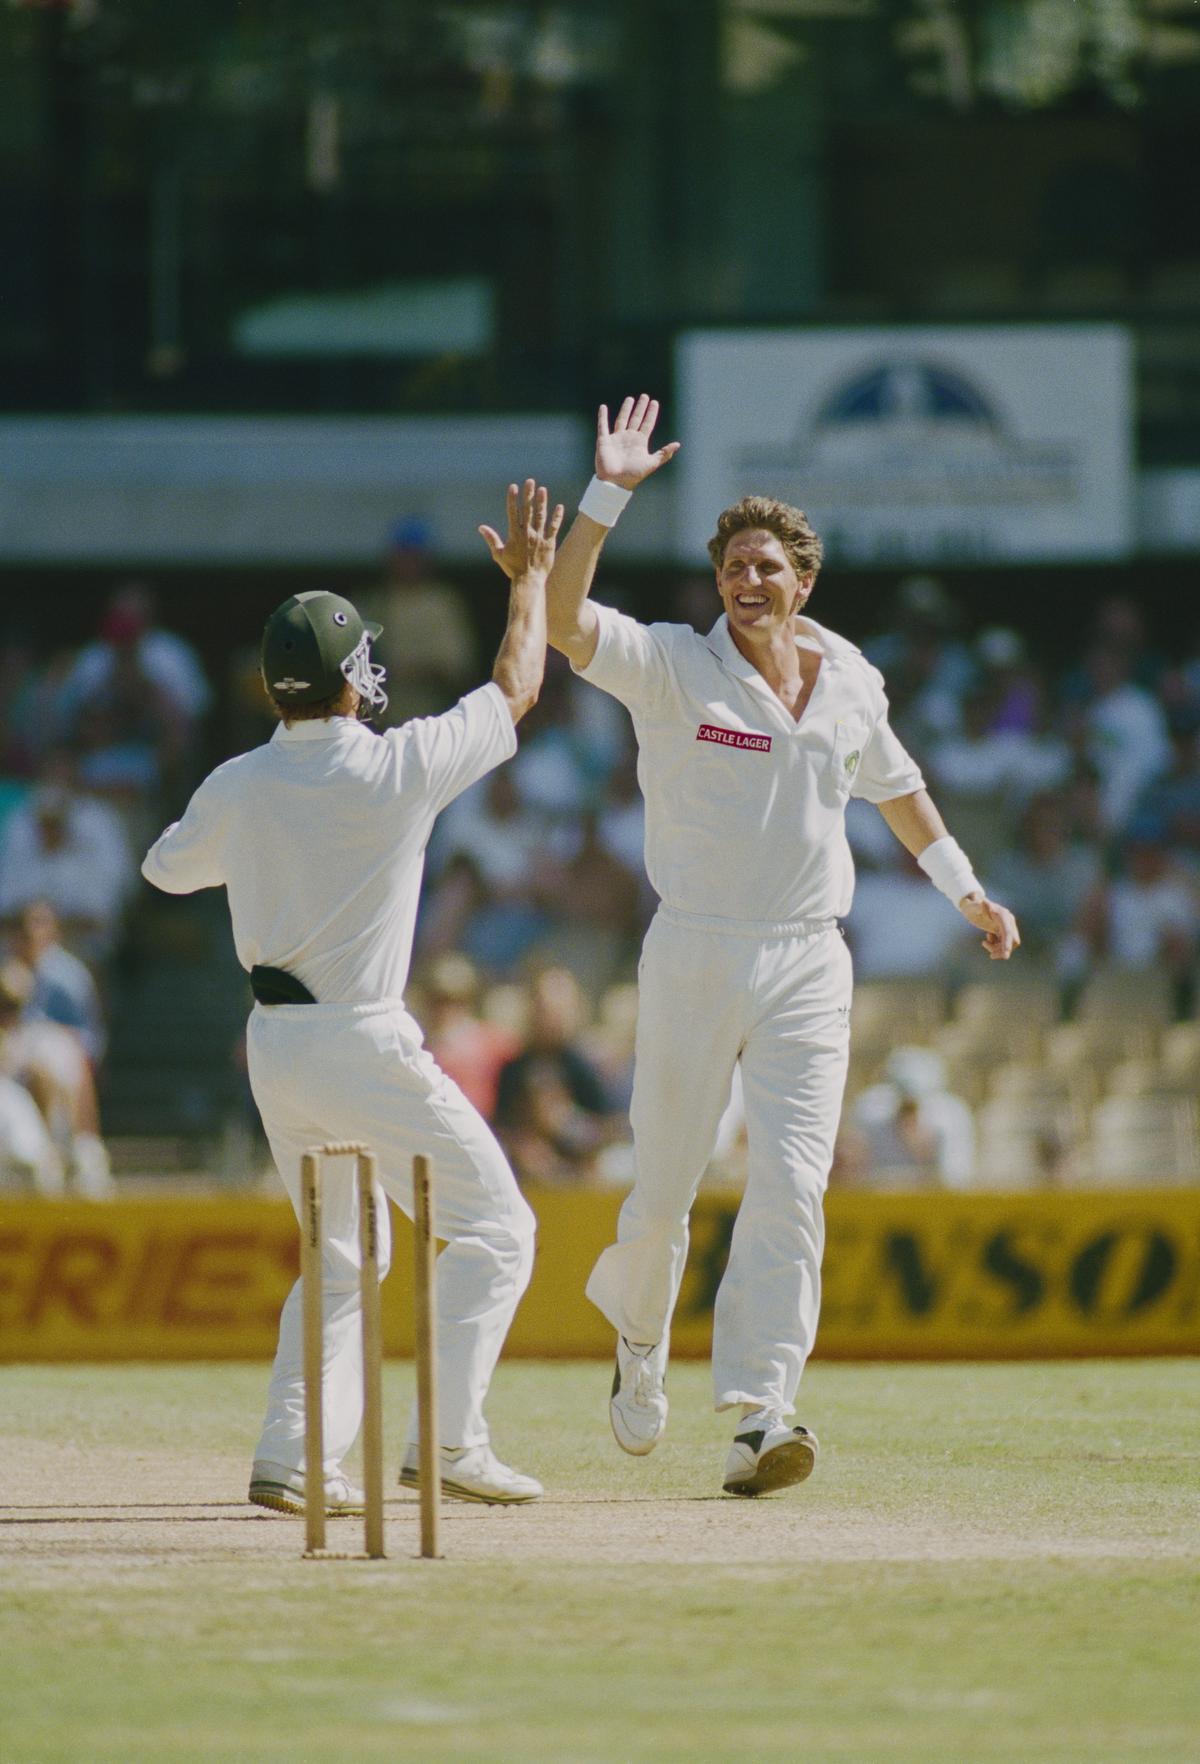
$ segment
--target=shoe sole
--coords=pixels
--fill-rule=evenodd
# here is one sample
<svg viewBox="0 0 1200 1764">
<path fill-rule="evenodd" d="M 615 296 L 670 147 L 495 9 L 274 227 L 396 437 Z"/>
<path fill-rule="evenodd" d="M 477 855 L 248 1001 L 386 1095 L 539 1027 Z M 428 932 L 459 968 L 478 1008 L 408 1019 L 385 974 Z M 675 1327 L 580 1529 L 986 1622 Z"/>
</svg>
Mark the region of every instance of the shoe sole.
<svg viewBox="0 0 1200 1764">
<path fill-rule="evenodd" d="M 504 1505 L 527 1504 L 543 1498 L 541 1494 L 524 1494 L 486 1493 L 470 1489 L 443 1476 L 441 1480 L 442 1493 L 456 1499 L 483 1504 L 497 1504 Z M 400 1486 L 419 1491 L 420 1485 L 419 1475 L 401 1470 L 397 1479 Z"/>
<path fill-rule="evenodd" d="M 723 1485 L 724 1492 L 740 1496 L 755 1496 L 772 1492 L 801 1483 L 813 1472 L 816 1460 L 816 1449 L 811 1441 L 795 1440 L 784 1442 L 763 1454 L 750 1477 L 727 1480 Z"/>
<path fill-rule="evenodd" d="M 304 1501 L 293 1492 L 277 1485 L 255 1483 L 251 1485 L 248 1496 L 249 1502 L 264 1508 L 294 1516 L 304 1516 L 306 1512 Z M 366 1511 L 364 1506 L 328 1506 L 324 1509 L 326 1517 L 362 1517 Z"/>
</svg>

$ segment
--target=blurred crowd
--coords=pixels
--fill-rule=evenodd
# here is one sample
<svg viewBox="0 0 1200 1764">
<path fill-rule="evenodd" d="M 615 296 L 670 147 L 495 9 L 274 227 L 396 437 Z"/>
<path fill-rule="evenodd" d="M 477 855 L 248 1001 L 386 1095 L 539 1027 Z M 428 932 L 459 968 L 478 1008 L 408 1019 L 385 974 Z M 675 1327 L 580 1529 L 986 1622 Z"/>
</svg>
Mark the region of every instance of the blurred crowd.
<svg viewBox="0 0 1200 1764">
<path fill-rule="evenodd" d="M 1194 1017 L 1200 916 L 1200 647 L 1175 657 L 1156 650 L 1133 599 L 1102 600 L 1073 657 L 1056 669 L 1015 629 L 974 625 L 936 578 L 905 580 L 862 646 L 886 676 L 895 729 L 923 766 L 930 790 L 989 890 L 1016 911 L 1024 939 L 1012 976 L 1036 977 L 1045 1029 L 1071 1025 L 1098 974 L 1154 983 L 1155 1043 L 1120 1044 L 1092 1072 L 1162 1054 L 1162 1036 Z M 435 828 L 417 931 L 412 1001 L 436 1056 L 498 1130 L 524 1182 L 627 1182 L 638 947 L 655 905 L 642 865 L 643 810 L 627 713 L 551 655 L 541 700 L 522 728 L 519 755 L 452 804 Z M 208 765 L 271 734 L 252 644 L 230 658 L 219 711 L 195 648 L 162 624 L 149 587 L 125 582 L 105 600 L 92 641 L 49 658 L 28 633 L 9 628 L 0 649 L 0 916 L 6 936 L 0 980 L 0 1174 L 47 1192 L 106 1193 L 109 1181 L 98 1116 L 114 966 L 139 892 L 138 859 Z M 893 987 L 934 989 L 937 1002 L 920 1037 L 903 1005 L 892 1010 L 896 1034 L 860 1033 L 836 1179 L 870 1185 L 876 1176 L 952 1187 L 995 1178 L 979 1149 L 981 1112 L 990 1105 L 988 1054 L 1041 1062 L 1043 1046 L 1009 1045 L 993 1025 L 971 1068 L 959 1057 L 971 1041 L 955 1003 L 985 978 L 974 932 L 926 881 L 869 804 L 852 802 L 847 823 L 859 877 L 847 930 L 862 1000 Z M 385 629 L 378 648 L 390 671 L 390 722 L 438 711 L 487 674 L 474 611 L 435 563 L 423 523 L 405 519 L 390 534 L 385 569 L 354 597 Z M 684 578 L 661 601 L 662 616 L 707 630 L 720 610 L 710 579 Z M 744 1157 L 736 1082 L 714 1159 L 713 1180 L 737 1181 Z M 1043 1180 L 1060 1178 L 1070 1159 L 1048 1155 L 1044 1136 L 1034 1161 Z"/>
<path fill-rule="evenodd" d="M 0 649 L 0 919 L 6 942 L 0 974 L 0 1186 L 31 1186 L 43 1194 L 74 1192 L 96 1199 L 111 1192 L 109 1161 L 100 1129 L 96 1082 L 106 1053 L 108 1002 L 114 964 L 138 885 L 138 860 L 167 803 L 175 801 L 194 775 L 198 737 L 212 694 L 196 653 L 182 638 L 159 626 L 154 592 L 142 582 L 127 582 L 106 597 L 93 639 L 78 648 L 41 653 L 30 631 L 9 627 Z"/>
<path fill-rule="evenodd" d="M 1163 967 L 1174 977 L 1178 1015 L 1192 1010 L 1200 878 L 1200 649 L 1180 661 L 1154 649 L 1135 601 L 1115 596 L 1100 602 L 1077 655 L 1063 671 L 1051 674 L 1015 631 L 994 626 L 969 641 L 959 632 L 959 609 L 936 580 L 916 577 L 902 585 L 895 617 L 886 633 L 865 643 L 866 654 L 885 671 L 896 730 L 923 764 L 929 788 L 990 891 L 1013 908 L 1022 926 L 1023 961 L 1053 970 L 1069 996 L 1099 961 L 1134 972 Z M 849 928 L 860 980 L 942 972 L 960 978 L 971 941 L 954 912 L 932 911 L 928 891 L 864 804 L 855 804 L 848 824 L 861 876 Z"/>
</svg>

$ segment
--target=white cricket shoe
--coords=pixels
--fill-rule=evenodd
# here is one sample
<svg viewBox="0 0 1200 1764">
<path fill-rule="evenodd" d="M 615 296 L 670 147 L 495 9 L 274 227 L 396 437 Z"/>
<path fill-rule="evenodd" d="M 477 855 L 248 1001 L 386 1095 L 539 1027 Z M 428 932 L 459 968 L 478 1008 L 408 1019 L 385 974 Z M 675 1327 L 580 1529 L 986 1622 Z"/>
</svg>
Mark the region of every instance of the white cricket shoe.
<svg viewBox="0 0 1200 1764">
<path fill-rule="evenodd" d="M 544 1493 L 543 1486 L 534 1478 L 514 1470 L 497 1459 L 487 1443 L 468 1448 L 440 1448 L 441 1487 L 444 1493 L 458 1499 L 495 1504 L 518 1504 L 538 1500 Z M 415 1445 L 410 1445 L 399 1473 L 399 1482 L 403 1487 L 420 1488 L 420 1477 Z"/>
<path fill-rule="evenodd" d="M 767 1417 L 745 1431 L 735 1436 L 726 1461 L 723 1490 L 731 1494 L 753 1496 L 772 1492 L 802 1482 L 811 1474 L 816 1462 L 818 1443 L 814 1435 L 804 1426 L 792 1427 L 781 1417 Z"/>
<path fill-rule="evenodd" d="M 646 1455 L 654 1449 L 665 1430 L 669 1406 L 664 1387 L 667 1350 L 665 1341 L 646 1347 L 632 1345 L 622 1336 L 618 1336 L 615 1371 L 609 1407 L 612 1430 L 620 1448 L 632 1455 Z"/>
<path fill-rule="evenodd" d="M 270 1461 L 254 1460 L 248 1496 L 251 1503 L 280 1512 L 303 1515 L 305 1511 L 305 1473 Z M 325 1513 L 330 1517 L 363 1515 L 365 1509 L 365 1495 L 339 1472 L 327 1474 L 325 1480 Z"/>
</svg>

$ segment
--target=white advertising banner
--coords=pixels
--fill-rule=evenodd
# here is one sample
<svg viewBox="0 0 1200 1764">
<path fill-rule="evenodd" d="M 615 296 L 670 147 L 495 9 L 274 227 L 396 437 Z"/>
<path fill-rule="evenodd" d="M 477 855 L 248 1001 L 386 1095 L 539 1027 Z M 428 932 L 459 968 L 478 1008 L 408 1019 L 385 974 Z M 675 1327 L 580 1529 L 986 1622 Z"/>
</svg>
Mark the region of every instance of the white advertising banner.
<svg viewBox="0 0 1200 1764">
<path fill-rule="evenodd" d="M 678 341 L 677 380 L 682 403 L 678 553 L 699 560 L 720 510 L 751 492 L 803 506 L 824 540 L 830 561 L 859 566 L 1118 559 L 1129 555 L 1133 541 L 1133 416 L 1131 339 L 1116 325 L 1060 325 L 693 332 Z"/>
</svg>

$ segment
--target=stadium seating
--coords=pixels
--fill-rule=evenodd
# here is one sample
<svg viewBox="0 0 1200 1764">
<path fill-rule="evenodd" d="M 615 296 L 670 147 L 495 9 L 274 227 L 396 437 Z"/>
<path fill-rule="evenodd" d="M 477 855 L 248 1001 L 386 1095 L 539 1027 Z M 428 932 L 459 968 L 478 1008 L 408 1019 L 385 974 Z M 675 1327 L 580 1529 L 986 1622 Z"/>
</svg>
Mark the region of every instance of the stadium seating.
<svg viewBox="0 0 1200 1764">
<path fill-rule="evenodd" d="M 1117 1020 L 1164 1027 L 1173 1016 L 1172 982 L 1169 974 L 1160 968 L 1132 972 L 1118 967 L 1101 967 L 1090 976 L 1078 1000 L 1077 1017 L 1085 1023 Z"/>
<path fill-rule="evenodd" d="M 1200 1179 L 1200 1020 L 1173 1022 L 1171 977 L 1160 971 L 1137 975 L 1107 967 L 1092 974 L 1069 1021 L 1060 1021 L 1060 991 L 1053 979 L 1001 971 L 961 987 L 945 1012 L 938 988 L 894 983 L 864 985 L 855 1000 L 849 1103 L 870 1083 L 879 1080 L 888 1052 L 900 1044 L 922 1044 L 937 1050 L 945 1064 L 948 1089 L 972 1105 L 978 1134 L 977 1187 L 1012 1189 L 1057 1185 L 1183 1183 Z"/>
<path fill-rule="evenodd" d="M 1194 1098 L 1154 1095 L 1121 1095 L 1104 1098 L 1092 1112 L 1087 1166 L 1090 1178 L 1097 1184 L 1190 1183 L 1200 1179 L 1200 1115 Z"/>
<path fill-rule="evenodd" d="M 976 1186 L 1008 1190 L 1034 1189 L 1054 1184 L 1063 1162 L 1080 1139 L 1083 1113 L 1071 1099 L 1060 1094 L 1004 1094 L 985 1103 L 977 1113 L 978 1142 Z"/>
</svg>

